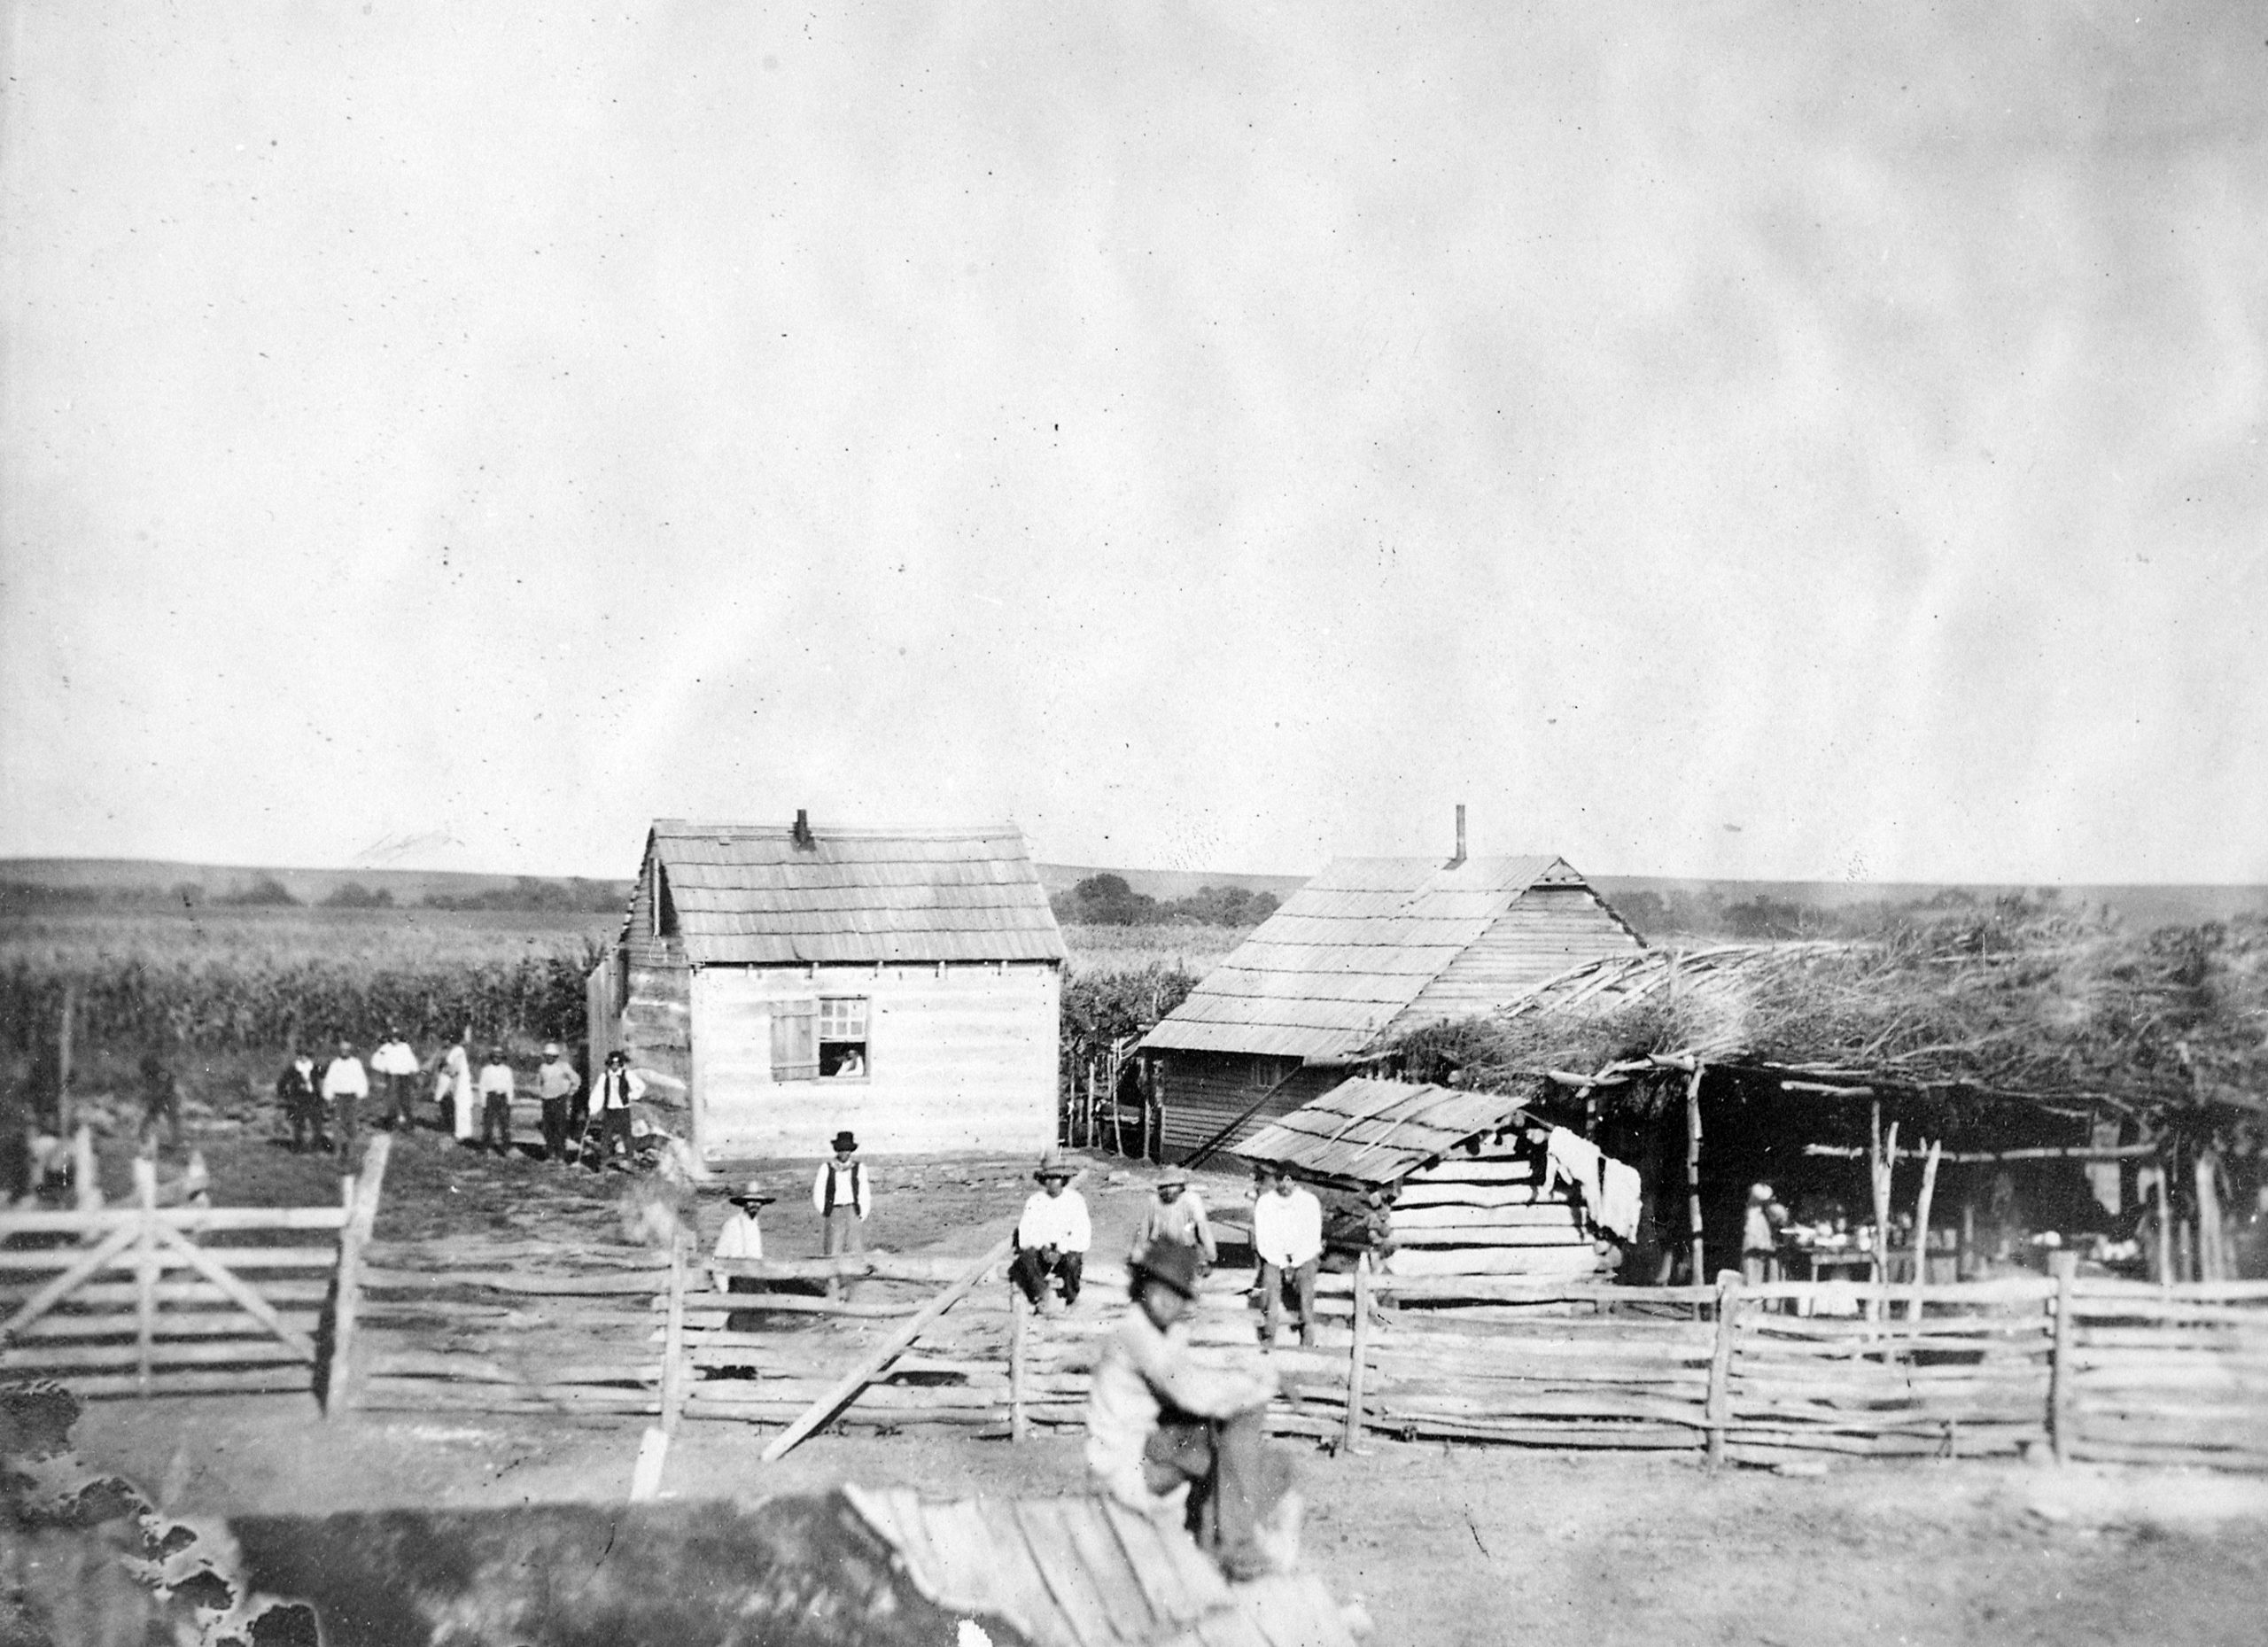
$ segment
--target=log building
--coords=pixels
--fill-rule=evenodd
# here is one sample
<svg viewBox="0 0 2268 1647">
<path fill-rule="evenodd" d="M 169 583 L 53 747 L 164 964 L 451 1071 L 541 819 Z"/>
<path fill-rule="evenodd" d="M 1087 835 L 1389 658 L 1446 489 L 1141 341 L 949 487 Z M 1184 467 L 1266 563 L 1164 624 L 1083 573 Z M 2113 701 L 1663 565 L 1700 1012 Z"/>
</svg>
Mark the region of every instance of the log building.
<svg viewBox="0 0 2268 1647">
<path fill-rule="evenodd" d="M 1293 896 L 1139 1043 L 1152 1069 L 1168 1158 L 1200 1158 L 1321 1095 L 1350 1074 L 1349 1065 L 1372 1049 L 1423 1024 L 1490 1012 L 1587 959 L 1643 950 L 1643 941 L 1564 858 L 1548 856 L 1465 858 L 1347 858 L 1335 861 Z"/>
<path fill-rule="evenodd" d="M 1278 1164 L 1320 1189 L 1354 1194 L 1384 1188 L 1394 1193 L 1390 1219 L 1394 1248 L 1382 1266 L 1387 1274 L 1416 1276 L 1516 1275 L 1570 1278 L 1612 1272 L 1629 1233 L 1606 1231 L 1581 1193 L 1547 1168 L 1550 1123 L 1530 1115 L 1514 1096 L 1372 1078 L 1350 1079 L 1233 1146 L 1231 1153 L 1258 1166 Z"/>
<path fill-rule="evenodd" d="M 624 928 L 588 977 L 593 1069 L 618 1045 L 649 1083 L 649 1098 L 709 1167 L 757 1158 L 822 1156 L 837 1129 L 852 1129 L 868 1151 L 883 1154 L 1042 1150 L 1055 1136 L 1062 940 L 1021 835 L 1013 827 L 815 830 L 800 812 L 793 827 L 656 821 L 650 831 Z"/>
</svg>

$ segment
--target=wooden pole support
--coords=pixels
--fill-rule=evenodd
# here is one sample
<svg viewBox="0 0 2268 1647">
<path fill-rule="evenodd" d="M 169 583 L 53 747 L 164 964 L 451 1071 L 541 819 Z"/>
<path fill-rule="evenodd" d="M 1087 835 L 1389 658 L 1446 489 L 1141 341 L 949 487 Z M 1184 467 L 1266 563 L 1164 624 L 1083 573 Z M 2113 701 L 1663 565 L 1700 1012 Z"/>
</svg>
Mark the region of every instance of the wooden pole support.
<svg viewBox="0 0 2268 1647">
<path fill-rule="evenodd" d="M 99 1210 L 104 1204 L 99 1181 L 99 1169 L 93 1145 L 90 1127 L 82 1123 L 75 1129 L 73 1140 L 74 1190 L 76 1208 L 82 1211 Z"/>
<path fill-rule="evenodd" d="M 1914 1250 L 1915 1270 L 1907 1308 L 1907 1319 L 1921 1320 L 1929 1259 L 1929 1239 L 1936 1177 L 1939 1163 L 1942 1139 L 1930 1141 L 1917 1203 Z"/>
<path fill-rule="evenodd" d="M 1010 1437 L 1012 1443 L 1021 1443 L 1029 1438 L 1029 1418 L 1027 1410 L 1027 1347 L 1030 1307 L 1020 1287 L 1010 1286 L 1010 1331 L 1008 1348 L 1010 1404 Z"/>
<path fill-rule="evenodd" d="M 1365 1387 L 1372 1302 L 1372 1277 L 1371 1255 L 1367 1252 L 1358 1255 L 1354 1278 L 1353 1305 L 1353 1335 L 1341 1451 L 1350 1455 L 1360 1454 L 1363 1430 Z"/>
<path fill-rule="evenodd" d="M 156 1285 L 159 1272 L 156 1262 L 158 1244 L 156 1225 L 157 1188 L 155 1161 L 146 1156 L 137 1156 L 134 1163 L 136 1201 L 140 1216 L 136 1245 L 137 1394 L 145 1400 L 151 1393 L 152 1367 L 157 1312 Z"/>
<path fill-rule="evenodd" d="M 1705 1068 L 1697 1060 L 1687 1081 L 1687 1176 L 1691 1268 L 1689 1275 L 1696 1289 L 1703 1285 L 1705 1260 L 1700 1173 L 1702 1141 L 1702 1119 L 1699 1099 Z"/>
<path fill-rule="evenodd" d="M 2068 1462 L 2070 1456 L 2073 1424 L 2075 1370 L 2071 1364 L 2076 1338 L 2073 1307 L 2078 1254 L 2058 1251 L 2050 1255 L 2049 1267 L 2055 1282 L 2054 1334 L 2050 1367 L 2048 1424 L 2054 1457 L 2059 1464 Z"/>
<path fill-rule="evenodd" d="M 1738 1271 L 1720 1270 L 1716 1280 L 1716 1328 L 1705 1401 L 1707 1459 L 1713 1470 L 1721 1466 L 1726 1454 L 1727 1433 L 1729 1426 L 1729 1385 L 1743 1280 Z"/>
<path fill-rule="evenodd" d="M 2174 1279 L 2173 1259 L 2174 1232 L 2168 1182 L 2172 1168 L 2172 1154 L 2169 1149 L 2161 1156 L 2155 1179 L 2155 1201 L 2157 1216 L 2158 1234 L 2156 1262 L 2157 1280 L 2161 1286 L 2171 1286 Z"/>
<path fill-rule="evenodd" d="M 355 1392 L 353 1362 L 365 1250 L 372 1237 L 393 1134 L 379 1131 L 367 1147 L 361 1175 L 345 1179 L 342 1192 L 348 1211 L 342 1231 L 330 1366 L 323 1397 L 325 1420 L 334 1419 L 352 1405 Z"/>
</svg>

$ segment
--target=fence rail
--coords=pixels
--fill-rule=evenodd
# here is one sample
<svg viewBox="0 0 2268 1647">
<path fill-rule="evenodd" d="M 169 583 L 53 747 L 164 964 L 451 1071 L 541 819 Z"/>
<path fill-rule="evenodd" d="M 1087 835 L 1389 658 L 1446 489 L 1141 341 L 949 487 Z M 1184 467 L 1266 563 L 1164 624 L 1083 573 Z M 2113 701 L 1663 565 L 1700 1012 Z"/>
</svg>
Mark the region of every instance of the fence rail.
<svg viewBox="0 0 2268 1647">
<path fill-rule="evenodd" d="M 1827 1283 L 1635 1288 L 1498 1277 L 1322 1277 L 1314 1345 L 1269 1351 L 1282 1383 L 1270 1428 L 1354 1445 L 1371 1433 L 1574 1449 L 1683 1450 L 1767 1464 L 1800 1455 L 1969 1457 L 2052 1444 L 2061 1456 L 2268 1471 L 2268 1283 L 2196 1283 L 2160 1287 L 2068 1277 L 1915 1288 Z M 866 1257 L 668 1264 L 632 1252 L 552 1274 L 501 1253 L 372 1247 L 363 1274 L 362 1405 L 602 1411 L 779 1426 L 796 1421 L 836 1389 L 874 1331 L 922 1312 L 969 1258 Z M 835 1421 L 883 1430 L 935 1425 L 1018 1438 L 1080 1426 L 1094 1356 L 1116 1306 L 1034 1317 L 998 1276 L 963 1297 L 856 1390 Z M 1190 1321 L 1193 1343 L 1216 1353 L 1254 1345 L 1249 1271 L 1208 1277 Z M 1124 1270 L 1096 1262 L 1085 1283 L 1099 1299 L 1123 1297 Z M 718 1278 L 774 1290 L 724 1293 Z"/>
</svg>

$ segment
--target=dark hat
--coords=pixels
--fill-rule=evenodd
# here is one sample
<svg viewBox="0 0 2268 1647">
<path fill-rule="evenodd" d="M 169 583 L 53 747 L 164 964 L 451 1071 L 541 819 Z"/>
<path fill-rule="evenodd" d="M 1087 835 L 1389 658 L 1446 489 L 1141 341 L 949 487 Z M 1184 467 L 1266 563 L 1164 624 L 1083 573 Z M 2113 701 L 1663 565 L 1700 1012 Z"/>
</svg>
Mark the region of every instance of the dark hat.
<svg viewBox="0 0 2268 1647">
<path fill-rule="evenodd" d="M 1171 1241 L 1155 1240 L 1134 1260 L 1131 1266 L 1138 1286 L 1144 1276 L 1159 1281 L 1188 1299 L 1197 1297 L 1199 1256 L 1195 1247 Z"/>
<path fill-rule="evenodd" d="M 728 1201 L 734 1205 L 762 1205 L 773 1203 L 779 1198 L 766 1192 L 761 1181 L 750 1180 L 743 1185 L 740 1191 L 727 1197 Z"/>
<path fill-rule="evenodd" d="M 846 1129 L 837 1132 L 832 1141 L 831 1148 L 837 1153 L 855 1153 L 858 1146 L 854 1134 Z"/>
<path fill-rule="evenodd" d="M 610 1052 L 607 1055 L 605 1061 L 609 1064 L 626 1064 L 628 1060 L 625 1053 L 617 1048 Z"/>
</svg>

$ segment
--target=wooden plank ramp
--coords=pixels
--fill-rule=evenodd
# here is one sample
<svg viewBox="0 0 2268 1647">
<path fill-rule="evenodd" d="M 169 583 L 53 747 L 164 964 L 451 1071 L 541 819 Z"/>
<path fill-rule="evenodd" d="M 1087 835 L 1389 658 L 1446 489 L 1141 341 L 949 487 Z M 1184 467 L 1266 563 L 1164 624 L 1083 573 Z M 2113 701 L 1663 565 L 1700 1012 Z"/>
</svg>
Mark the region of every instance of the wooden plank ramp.
<svg viewBox="0 0 2268 1647">
<path fill-rule="evenodd" d="M 910 1488 L 868 1488 L 849 1484 L 842 1489 L 853 1508 L 893 1550 L 916 1589 L 943 1609 L 1001 1618 L 1038 1647 L 1352 1647 L 1356 1638 L 1341 1610 L 1317 1577 L 1297 1572 L 1245 1583 L 1228 1581 L 1178 1527 L 1144 1518 L 1099 1496 L 1021 1499 L 929 1497 Z"/>
</svg>

